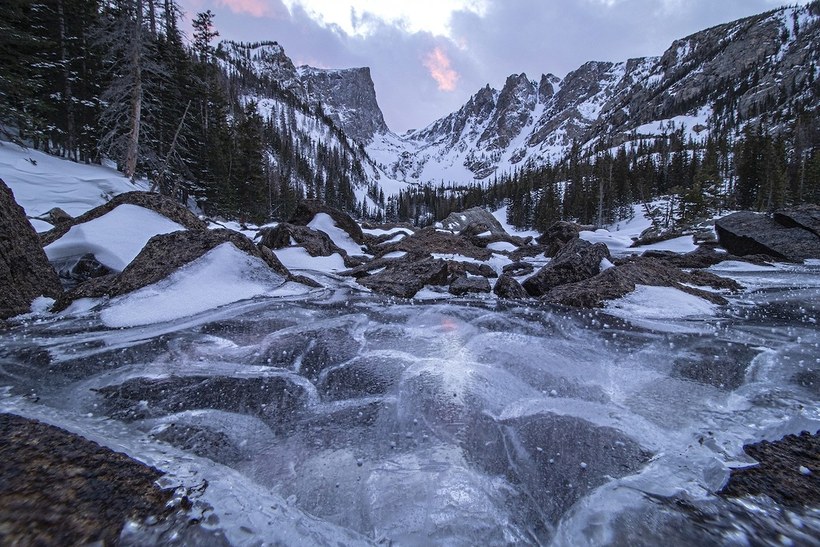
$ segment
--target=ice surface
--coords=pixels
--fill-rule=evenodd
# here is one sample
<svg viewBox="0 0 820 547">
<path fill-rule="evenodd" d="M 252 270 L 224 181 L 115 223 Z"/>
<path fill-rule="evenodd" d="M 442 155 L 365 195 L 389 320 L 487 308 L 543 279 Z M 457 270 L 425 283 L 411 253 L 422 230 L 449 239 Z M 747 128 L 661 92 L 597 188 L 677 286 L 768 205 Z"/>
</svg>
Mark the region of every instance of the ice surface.
<svg viewBox="0 0 820 547">
<path fill-rule="evenodd" d="M 247 255 L 230 243 L 224 243 L 172 274 L 168 278 L 113 300 L 101 313 L 102 320 L 108 327 L 123 327 L 170 321 L 195 314 L 227 304 L 263 295 L 274 296 L 299 294 L 306 291 L 298 285 L 285 286 L 283 277 L 273 271 L 260 259 Z"/>
<path fill-rule="evenodd" d="M 606 308 L 608 312 L 628 320 L 632 318 L 647 319 L 676 319 L 689 316 L 714 315 L 718 306 L 698 297 L 684 292 L 675 288 L 637 285 L 635 291 L 621 298 L 608 302 Z"/>
<path fill-rule="evenodd" d="M 47 256 L 51 262 L 62 259 L 81 256 L 87 253 L 93 253 L 98 261 L 116 271 L 121 271 L 137 256 L 149 239 L 155 235 L 185 230 L 183 226 L 149 209 L 129 204 L 122 204 L 102 216 L 82 224 L 74 225 L 64 236 L 44 248 Z"/>
</svg>

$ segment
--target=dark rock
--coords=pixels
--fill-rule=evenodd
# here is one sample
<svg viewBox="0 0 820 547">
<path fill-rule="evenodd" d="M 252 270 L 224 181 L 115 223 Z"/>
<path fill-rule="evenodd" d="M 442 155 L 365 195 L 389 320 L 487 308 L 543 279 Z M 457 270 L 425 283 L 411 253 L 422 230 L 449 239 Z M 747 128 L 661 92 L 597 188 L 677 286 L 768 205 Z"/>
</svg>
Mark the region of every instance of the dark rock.
<svg viewBox="0 0 820 547">
<path fill-rule="evenodd" d="M 446 285 L 449 276 L 447 264 L 444 260 L 428 258 L 418 260 L 406 259 L 391 261 L 386 265 L 384 270 L 374 274 L 359 278 L 358 283 L 378 293 L 407 298 L 411 298 L 422 288 L 426 285 Z"/>
<path fill-rule="evenodd" d="M 661 227 L 653 225 L 643 231 L 633 242 L 630 247 L 636 247 L 649 245 L 681 237 L 689 234 L 685 231 L 676 227 L 672 228 L 668 227 Z"/>
<path fill-rule="evenodd" d="M 55 311 L 65 309 L 73 300 L 87 297 L 116 296 L 131 292 L 161 280 L 165 278 L 183 266 L 195 260 L 214 248 L 226 242 L 232 243 L 240 250 L 265 262 L 273 270 L 289 280 L 294 280 L 290 273 L 267 247 L 254 245 L 248 237 L 238 232 L 226 229 L 183 231 L 156 235 L 149 240 L 134 260 L 119 274 L 96 278 L 82 284 L 60 298 L 55 306 Z"/>
<path fill-rule="evenodd" d="M 458 276 L 450 283 L 449 292 L 457 296 L 461 296 L 470 293 L 488 293 L 492 290 L 486 277 L 471 277 L 465 274 L 463 274 Z"/>
<path fill-rule="evenodd" d="M 798 262 L 810 258 L 820 258 L 820 237 L 815 233 L 800 227 L 787 227 L 764 215 L 750 212 L 737 212 L 717 220 L 715 225 L 720 244 L 731 253 L 740 256 L 756 254 L 766 254 L 781 260 Z M 781 213 L 779 218 L 785 218 L 785 213 Z"/>
<path fill-rule="evenodd" d="M 120 205 L 127 204 L 138 206 L 152 210 L 158 213 L 190 230 L 207 230 L 207 224 L 182 205 L 171 199 L 156 193 L 144 192 L 129 192 L 116 196 L 106 203 L 70 220 L 55 226 L 53 229 L 40 235 L 43 247 L 59 239 L 68 232 L 71 227 L 103 216 Z"/>
<path fill-rule="evenodd" d="M 606 301 L 623 297 L 635 290 L 636 285 L 662 286 L 673 287 L 689 294 L 703 298 L 712 303 L 722 305 L 727 302 L 722 296 L 705 290 L 695 288 L 688 285 L 710 286 L 715 289 L 739 290 L 740 286 L 734 281 L 700 270 L 688 273 L 654 258 L 636 257 L 609 269 L 588 280 L 559 286 L 552 289 L 544 297 L 545 301 L 572 307 L 591 308 L 602 307 Z"/>
<path fill-rule="evenodd" d="M 0 505 L 0 545 L 117 545 L 123 526 L 130 520 L 141 522 L 149 516 L 163 518 L 168 512 L 166 505 L 173 492 L 159 489 L 154 482 L 163 475 L 158 471 L 76 435 L 36 421 L 9 414 L 0 414 Z"/>
<path fill-rule="evenodd" d="M 477 228 L 485 228 L 475 234 L 485 231 L 489 231 L 493 234 L 507 234 L 504 228 L 492 214 L 480 207 L 474 207 L 464 211 L 452 213 L 441 222 L 443 229 L 457 233 L 461 233 L 473 224 Z"/>
<path fill-rule="evenodd" d="M 22 207 L 17 204 L 10 188 L 0 179 L 0 320 L 30 311 L 32 300 L 43 295 L 57 299 L 63 292 L 56 272 L 49 263 L 36 232 L 28 220 Z"/>
<path fill-rule="evenodd" d="M 151 434 L 154 438 L 202 457 L 208 458 L 218 463 L 227 464 L 237 462 L 243 458 L 242 451 L 230 439 L 224 432 L 212 430 L 206 427 L 196 425 L 171 423 L 164 426 Z"/>
<path fill-rule="evenodd" d="M 322 213 L 326 214 L 331 217 L 337 226 L 344 231 L 352 238 L 354 242 L 360 245 L 366 244 L 365 236 L 357 222 L 348 214 L 336 209 L 327 206 L 316 200 L 305 200 L 300 202 L 288 222 L 295 225 L 306 226 L 312 221 L 317 214 Z"/>
<path fill-rule="evenodd" d="M 710 385 L 720 389 L 731 390 L 739 388 L 745 381 L 745 374 L 752 361 L 761 351 L 746 344 L 729 342 L 718 344 L 698 344 L 675 356 L 674 361 L 674 370 L 681 376 L 703 384 Z"/>
<path fill-rule="evenodd" d="M 281 223 L 275 227 L 262 229 L 259 233 L 260 239 L 259 243 L 271 249 L 279 249 L 289 247 L 295 244 L 302 247 L 313 257 L 322 256 L 328 256 L 337 253 L 344 257 L 347 253 L 336 246 L 328 235 L 323 232 L 306 227 L 287 223 Z"/>
<path fill-rule="evenodd" d="M 513 263 L 503 266 L 503 273 L 508 274 L 514 277 L 517 277 L 531 274 L 534 270 L 534 266 L 530 263 L 526 262 L 513 262 Z"/>
<path fill-rule="evenodd" d="M 87 253 L 78 259 L 74 258 L 64 261 L 59 261 L 52 264 L 56 267 L 61 281 L 65 289 L 69 290 L 90 279 L 111 275 L 114 272 L 96 259 L 95 255 L 91 253 Z"/>
<path fill-rule="evenodd" d="M 492 267 L 487 264 L 480 264 L 469 262 L 464 262 L 452 260 L 448 260 L 447 263 L 451 280 L 457 276 L 468 274 L 475 276 L 481 276 L 487 278 L 494 278 L 499 277 L 497 273 Z"/>
<path fill-rule="evenodd" d="M 719 252 L 711 246 L 701 246 L 693 251 L 683 254 L 671 251 L 657 250 L 650 250 L 643 253 L 643 257 L 660 259 L 675 267 L 691 269 L 706 268 L 710 267 L 724 261 L 737 261 L 750 263 L 758 265 L 769 265 L 770 261 L 774 260 L 773 257 L 759 255 L 737 256 L 723 252 Z"/>
<path fill-rule="evenodd" d="M 791 507 L 816 507 L 820 502 L 820 432 L 811 433 L 805 431 L 799 435 L 789 435 L 778 441 L 772 442 L 764 441 L 744 446 L 744 451 L 760 463 L 755 466 L 736 469 L 732 469 L 729 481 L 719 493 L 720 496 L 734 498 L 753 495 L 766 495 L 778 503 Z M 807 471 L 801 473 L 801 467 Z"/>
<path fill-rule="evenodd" d="M 548 228 L 545 233 L 536 239 L 536 243 L 547 246 L 546 256 L 551 257 L 555 256 L 563 246 L 574 239 L 579 237 L 580 231 L 580 227 L 576 223 L 565 221 L 557 221 Z"/>
<path fill-rule="evenodd" d="M 593 244 L 577 238 L 562 247 L 549 264 L 544 267 L 524 282 L 523 286 L 530 295 L 538 297 L 545 294 L 555 287 L 566 284 L 585 280 L 593 277 L 600 273 L 601 262 L 604 258 L 609 259 L 610 255 L 607 246 L 601 243 Z"/>
<path fill-rule="evenodd" d="M 413 361 L 394 356 L 388 357 L 375 354 L 356 357 L 343 365 L 329 368 L 317 387 L 323 398 L 330 400 L 337 400 L 348 399 L 385 394 L 400 383 L 402 373 Z"/>
<path fill-rule="evenodd" d="M 549 246 L 538 244 L 530 244 L 519 248 L 509 254 L 509 258 L 514 261 L 520 261 L 526 258 L 541 256 L 546 256 L 546 252 L 549 250 Z"/>
<path fill-rule="evenodd" d="M 274 424 L 282 424 L 292 419 L 307 403 L 308 395 L 305 388 L 288 378 L 279 376 L 253 377 L 187 376 L 171 376 L 166 378 L 132 378 L 119 385 L 108 386 L 95 390 L 103 396 L 99 407 L 110 417 L 128 421 L 158 417 L 188 410 L 211 409 L 248 414 Z"/>
<path fill-rule="evenodd" d="M 48 211 L 45 216 L 47 221 L 53 225 L 57 226 L 67 222 L 71 222 L 73 219 L 73 217 L 59 207 L 55 207 Z"/>
<path fill-rule="evenodd" d="M 780 224 L 788 228 L 798 227 L 811 232 L 820 238 L 820 206 L 813 204 L 807 204 L 788 211 L 783 210 L 775 212 L 773 216 L 774 220 Z"/>
<path fill-rule="evenodd" d="M 465 237 L 443 231 L 439 231 L 432 227 L 427 227 L 405 238 L 398 242 L 381 246 L 378 251 L 378 257 L 392 252 L 404 251 L 417 256 L 429 256 L 433 253 L 450 254 L 458 254 L 482 261 L 488 260 L 493 254 L 490 250 L 475 245 Z"/>
<path fill-rule="evenodd" d="M 501 275 L 495 285 L 493 291 L 498 297 L 509 299 L 522 299 L 530 297 L 525 289 L 521 286 L 519 282 L 510 275 L 505 273 Z"/>
</svg>

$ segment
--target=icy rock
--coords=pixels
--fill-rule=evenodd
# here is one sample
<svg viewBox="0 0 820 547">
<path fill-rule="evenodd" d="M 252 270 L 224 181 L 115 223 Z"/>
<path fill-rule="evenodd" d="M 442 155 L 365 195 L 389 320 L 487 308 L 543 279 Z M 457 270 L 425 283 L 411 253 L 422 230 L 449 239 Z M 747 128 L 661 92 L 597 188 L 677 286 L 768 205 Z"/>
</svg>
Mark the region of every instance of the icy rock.
<svg viewBox="0 0 820 547">
<path fill-rule="evenodd" d="M 329 256 L 335 253 L 345 256 L 346 252 L 335 245 L 328 235 L 323 232 L 304 226 L 299 226 L 287 223 L 281 223 L 273 228 L 266 228 L 260 231 L 259 236 L 261 236 L 259 243 L 271 249 L 279 249 L 291 246 L 292 240 L 302 247 L 312 256 Z"/>
<path fill-rule="evenodd" d="M 720 244 L 731 253 L 742 256 L 753 254 L 766 254 L 782 260 L 798 262 L 809 258 L 820 258 L 820 236 L 787 216 L 783 211 L 775 220 L 765 215 L 745 211 L 732 214 L 717 220 L 715 224 Z M 785 220 L 787 224 L 781 224 L 777 219 Z"/>
</svg>

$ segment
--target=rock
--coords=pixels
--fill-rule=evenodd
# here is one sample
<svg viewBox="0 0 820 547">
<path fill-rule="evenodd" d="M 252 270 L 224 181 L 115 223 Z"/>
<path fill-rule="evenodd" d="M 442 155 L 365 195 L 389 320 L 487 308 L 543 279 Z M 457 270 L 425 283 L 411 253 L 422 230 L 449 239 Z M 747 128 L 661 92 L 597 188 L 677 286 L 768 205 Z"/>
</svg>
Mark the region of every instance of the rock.
<svg viewBox="0 0 820 547">
<path fill-rule="evenodd" d="M 446 261 L 439 259 L 425 258 L 418 260 L 412 258 L 392 261 L 386 265 L 384 270 L 374 274 L 359 278 L 358 283 L 378 293 L 405 298 L 411 298 L 422 288 L 426 285 L 446 285 L 449 275 Z"/>
<path fill-rule="evenodd" d="M 78 259 L 74 259 L 68 262 L 62 262 L 58 275 L 63 285 L 66 290 L 73 288 L 82 283 L 90 279 L 107 276 L 113 273 L 112 270 L 97 260 L 94 254 L 88 253 Z"/>
<path fill-rule="evenodd" d="M 529 295 L 525 289 L 521 286 L 519 282 L 510 275 L 506 273 L 501 275 L 495 285 L 493 292 L 501 298 L 512 299 L 524 299 L 529 297 Z"/>
<path fill-rule="evenodd" d="M 723 252 L 719 252 L 710 246 L 702 246 L 688 253 L 682 254 L 671 251 L 657 250 L 650 250 L 643 253 L 643 257 L 660 259 L 675 267 L 688 269 L 707 268 L 724 261 L 738 261 L 752 263 L 758 265 L 769 265 L 765 258 L 768 258 L 770 262 L 773 258 L 761 255 L 748 255 L 743 257 L 737 256 Z"/>
<path fill-rule="evenodd" d="M 764 215 L 746 211 L 731 214 L 716 221 L 715 225 L 720 244 L 731 253 L 740 256 L 759 254 L 765 254 L 781 260 L 796 262 L 811 258 L 820 258 L 820 236 L 810 230 L 805 229 L 795 221 L 786 221 L 791 227 L 786 226 Z M 777 217 L 783 219 L 788 218 L 784 211 Z M 796 215 L 807 223 L 806 218 Z"/>
<path fill-rule="evenodd" d="M 57 298 L 63 293 L 57 274 L 49 263 L 36 232 L 28 220 L 23 209 L 16 203 L 13 193 L 4 182 L 0 179 L 0 319 L 4 319 L 30 311 L 32 301 L 39 296 Z"/>
<path fill-rule="evenodd" d="M 91 210 L 78 217 L 71 219 L 57 225 L 51 230 L 40 235 L 43 247 L 59 239 L 68 232 L 71 227 L 103 216 L 120 205 L 127 204 L 138 206 L 152 210 L 181 225 L 190 230 L 207 230 L 207 224 L 182 205 L 171 199 L 156 193 L 144 192 L 129 192 L 116 196 L 106 203 Z"/>
<path fill-rule="evenodd" d="M 725 304 L 726 300 L 718 294 L 688 286 L 690 285 L 709 286 L 715 289 L 739 290 L 740 286 L 734 281 L 700 270 L 688 273 L 654 258 L 634 257 L 587 280 L 554 287 L 543 298 L 549 302 L 572 307 L 591 308 L 602 307 L 606 301 L 620 298 L 632 292 L 638 284 L 644 285 L 673 287 L 689 294 L 703 298 L 710 302 L 721 305 Z"/>
<path fill-rule="evenodd" d="M 508 274 L 514 277 L 518 277 L 531 274 L 534 270 L 533 264 L 526 262 L 514 262 L 503 267 L 503 273 Z"/>
<path fill-rule="evenodd" d="M 675 227 L 667 227 L 652 225 L 644 230 L 632 243 L 629 247 L 636 247 L 648 245 L 673 239 L 692 233 Z"/>
<path fill-rule="evenodd" d="M 536 243 L 547 246 L 546 256 L 551 257 L 555 256 L 563 246 L 574 239 L 579 237 L 580 233 L 580 228 L 576 223 L 565 221 L 557 221 L 548 228 L 545 233 L 536 239 Z"/>
<path fill-rule="evenodd" d="M 791 210 L 787 210 L 776 211 L 773 217 L 775 221 L 787 228 L 798 227 L 811 232 L 820 237 L 820 206 L 813 204 L 806 204 Z"/>
<path fill-rule="evenodd" d="M 456 254 L 482 261 L 488 260 L 493 254 L 490 250 L 475 245 L 465 237 L 447 232 L 439 231 L 432 227 L 427 227 L 407 237 L 398 242 L 381 246 L 378 250 L 378 256 L 398 251 L 404 251 L 417 256 L 429 256 L 434 253 L 445 254 Z"/>
<path fill-rule="evenodd" d="M 160 489 L 155 482 L 163 473 L 79 436 L 40 422 L 8 414 L 0 414 L 0 506 L 0 545 L 117 545 L 124 525 L 129 521 L 143 522 L 148 516 L 162 519 L 170 512 L 166 505 L 174 491 Z"/>
<path fill-rule="evenodd" d="M 67 222 L 71 222 L 73 219 L 73 217 L 59 207 L 55 207 L 48 211 L 45 216 L 47 221 L 53 225 L 58 226 Z"/>
<path fill-rule="evenodd" d="M 305 387 L 288 378 L 279 376 L 246 377 L 200 376 L 171 376 L 164 378 L 154 378 L 138 377 L 127 380 L 121 384 L 104 387 L 96 390 L 102 397 L 99 407 L 110 417 L 128 421 L 159 417 L 188 410 L 211 409 L 248 414 L 277 425 L 291 420 L 306 405 L 309 396 Z"/>
<path fill-rule="evenodd" d="M 549 246 L 538 244 L 529 244 L 525 246 L 520 247 L 508 255 L 511 260 L 516 261 L 520 261 L 526 258 L 541 256 L 546 256 L 546 254 L 549 250 Z"/>
<path fill-rule="evenodd" d="M 457 233 L 461 233 L 472 225 L 485 228 L 481 232 L 488 231 L 492 234 L 504 234 L 509 235 L 500 223 L 491 213 L 480 207 L 474 207 L 461 212 L 452 213 L 441 222 L 443 229 Z"/>
<path fill-rule="evenodd" d="M 302 200 L 298 205 L 288 222 L 295 225 L 302 226 L 307 226 L 314 218 L 319 213 L 324 213 L 331 217 L 337 226 L 348 234 L 356 244 L 365 245 L 366 241 L 365 237 L 358 223 L 348 214 L 336 209 L 327 206 L 316 200 Z"/>
<path fill-rule="evenodd" d="M 759 462 L 759 465 L 731 470 L 729 481 L 719 493 L 720 496 L 734 498 L 746 496 L 767 495 L 776 502 L 792 508 L 803 507 L 816 507 L 820 502 L 820 432 L 810 433 L 805 431 L 798 435 L 788 435 L 778 441 L 772 442 L 764 441 L 744 446 L 744 452 Z"/>
<path fill-rule="evenodd" d="M 95 298 L 107 295 L 112 297 L 131 292 L 161 280 L 165 278 L 183 266 L 195 260 L 221 244 L 228 242 L 233 244 L 240 250 L 263 261 L 275 271 L 290 280 L 296 280 L 267 247 L 254 245 L 247 236 L 229 229 L 215 229 L 217 230 L 183 231 L 156 235 L 149 240 L 137 256 L 121 273 L 97 278 L 87 281 L 61 297 L 55 305 L 55 311 L 63 310 L 74 300 L 80 298 Z"/>
<path fill-rule="evenodd" d="M 344 257 L 347 253 L 336 246 L 328 235 L 323 232 L 311 229 L 305 226 L 300 226 L 287 223 L 282 223 L 273 228 L 265 228 L 258 233 L 261 238 L 259 243 L 271 249 L 279 249 L 292 246 L 293 242 L 302 247 L 312 256 L 328 256 L 337 253 Z"/>
<path fill-rule="evenodd" d="M 523 286 L 530 295 L 538 297 L 545 294 L 555 287 L 588 279 L 600 273 L 600 265 L 603 258 L 610 259 L 610 254 L 607 246 L 601 243 L 592 244 L 586 241 L 576 238 L 563 246 L 555 256 L 552 261 L 524 282 Z"/>
<path fill-rule="evenodd" d="M 183 424 L 171 423 L 162 425 L 150 434 L 154 438 L 202 457 L 208 458 L 216 462 L 228 465 L 241 460 L 243 456 L 241 449 L 223 432 L 210 429 L 206 427 L 192 424 Z"/>
<path fill-rule="evenodd" d="M 487 278 L 476 276 L 468 276 L 466 273 L 458 276 L 450 283 L 449 292 L 457 296 L 462 296 L 471 293 L 489 293 L 491 288 Z"/>
<path fill-rule="evenodd" d="M 472 223 L 458 234 L 466 238 L 473 244 L 478 247 L 486 247 L 492 243 L 503 242 L 509 243 L 517 247 L 521 247 L 528 244 L 532 239 L 531 235 L 526 238 L 512 235 L 505 232 L 493 232 L 491 228 L 481 223 Z M 504 251 L 493 251 L 498 252 L 506 253 Z"/>
<path fill-rule="evenodd" d="M 497 278 L 498 274 L 492 267 L 487 264 L 480 264 L 469 262 L 465 262 L 453 260 L 448 260 L 447 263 L 449 275 L 451 280 L 455 277 L 465 274 L 476 276 L 481 276 L 487 278 Z"/>
</svg>

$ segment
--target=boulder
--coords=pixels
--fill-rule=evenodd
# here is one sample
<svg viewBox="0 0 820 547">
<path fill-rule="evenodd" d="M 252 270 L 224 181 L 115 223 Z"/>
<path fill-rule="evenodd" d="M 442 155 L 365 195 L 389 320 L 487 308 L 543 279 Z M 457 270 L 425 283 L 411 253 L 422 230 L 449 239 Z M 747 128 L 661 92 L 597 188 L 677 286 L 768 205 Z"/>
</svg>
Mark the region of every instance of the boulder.
<svg viewBox="0 0 820 547">
<path fill-rule="evenodd" d="M 534 270 L 533 264 L 526 262 L 514 262 L 503 267 L 503 273 L 516 277 L 527 275 L 531 274 Z"/>
<path fill-rule="evenodd" d="M 773 442 L 763 441 L 742 447 L 746 453 L 760 463 L 755 466 L 732 469 L 729 481 L 718 494 L 724 497 L 738 498 L 736 497 L 767 495 L 776 502 L 791 508 L 816 507 L 820 502 L 820 432 L 810 433 L 805 431 L 798 435 L 789 435 L 778 441 Z"/>
<path fill-rule="evenodd" d="M 468 239 L 462 236 L 443 231 L 439 231 L 432 227 L 427 227 L 410 236 L 406 237 L 399 242 L 383 245 L 378 249 L 378 256 L 398 251 L 404 251 L 417 256 L 429 256 L 434 253 L 445 254 L 456 254 L 482 261 L 488 260 L 493 254 L 490 250 L 475 245 Z"/>
<path fill-rule="evenodd" d="M 152 210 L 181 225 L 190 230 L 206 230 L 208 225 L 185 207 L 170 198 L 155 193 L 145 192 L 128 192 L 114 197 L 108 202 L 89 211 L 78 217 L 70 219 L 58 224 L 51 230 L 40 235 L 43 247 L 59 239 L 69 231 L 71 227 L 103 216 L 120 205 L 127 204 L 138 206 Z"/>
<path fill-rule="evenodd" d="M 441 222 L 442 228 L 459 234 L 473 224 L 477 228 L 483 228 L 480 232 L 488 231 L 492 234 L 508 234 L 501 224 L 491 213 L 480 207 L 474 207 L 464 211 L 452 213 Z"/>
<path fill-rule="evenodd" d="M 260 239 L 259 243 L 271 249 L 279 249 L 292 246 L 293 242 L 302 247 L 312 256 L 328 256 L 337 253 L 344 257 L 347 253 L 342 249 L 338 248 L 327 234 L 307 227 L 285 223 L 281 223 L 275 227 L 262 229 L 259 233 Z"/>
<path fill-rule="evenodd" d="M 30 311 L 32 300 L 43 295 L 57 299 L 63 292 L 56 272 L 49 263 L 36 232 L 28 220 L 22 207 L 17 204 L 10 188 L 0 179 L 0 320 Z"/>
<path fill-rule="evenodd" d="M 547 246 L 546 255 L 550 257 L 555 256 L 563 246 L 574 239 L 579 237 L 580 233 L 580 227 L 576 223 L 565 221 L 557 221 L 547 228 L 546 232 L 535 240 L 538 244 Z"/>
<path fill-rule="evenodd" d="M 447 262 L 441 259 L 425 258 L 418 260 L 413 258 L 391 261 L 379 272 L 359 278 L 358 283 L 378 293 L 405 298 L 411 298 L 422 288 L 426 285 L 446 285 L 449 275 Z"/>
<path fill-rule="evenodd" d="M 505 273 L 501 275 L 495 285 L 493 292 L 501 298 L 512 299 L 524 299 L 529 297 L 529 295 L 525 289 L 521 286 L 519 282 L 510 275 Z"/>
<path fill-rule="evenodd" d="M 471 293 L 489 293 L 491 289 L 489 282 L 486 277 L 476 276 L 470 276 L 465 273 L 454 278 L 450 284 L 449 291 L 452 295 L 461 296 Z"/>
<path fill-rule="evenodd" d="M 538 244 L 530 244 L 525 246 L 520 247 L 508 255 L 511 260 L 516 261 L 520 261 L 527 258 L 542 256 L 547 256 L 546 254 L 549 250 L 549 246 Z"/>
<path fill-rule="evenodd" d="M 787 261 L 798 262 L 811 258 L 820 258 L 820 237 L 814 231 L 805 228 L 795 218 L 811 226 L 811 213 L 795 214 L 789 218 L 786 212 L 780 212 L 777 218 L 786 223 L 785 225 L 766 215 L 744 211 L 726 216 L 716 221 L 715 225 L 720 244 L 731 253 L 739 256 L 763 254 Z"/>
<path fill-rule="evenodd" d="M 314 218 L 319 213 L 324 213 L 331 217 L 337 226 L 348 234 L 356 244 L 365 245 L 366 241 L 365 237 L 358 223 L 348 214 L 336 209 L 327 206 L 316 200 L 304 200 L 298 204 L 296 209 L 288 222 L 295 225 L 302 226 L 307 226 Z"/>
<path fill-rule="evenodd" d="M 296 280 L 267 247 L 257 246 L 245 235 L 229 229 L 215 229 L 217 230 L 183 231 L 157 235 L 151 238 L 139 254 L 121 273 L 96 278 L 83 283 L 61 297 L 55 306 L 56 311 L 64 309 L 74 300 L 80 298 L 94 298 L 107 295 L 112 297 L 131 292 L 161 280 L 183 266 L 195 260 L 221 244 L 229 242 L 245 253 L 261 259 L 275 271 L 290 280 Z"/>
<path fill-rule="evenodd" d="M 599 273 L 602 260 L 611 258 L 607 246 L 601 243 L 592 244 L 586 241 L 576 238 L 563 246 L 555 256 L 552 261 L 524 282 L 523 286 L 530 295 L 538 297 L 545 294 L 555 287 L 566 284 L 581 281 L 594 277 Z"/>
<path fill-rule="evenodd" d="M 582 281 L 554 287 L 542 298 L 549 302 L 572 307 L 589 308 L 603 307 L 606 301 L 620 298 L 634 291 L 638 284 L 644 285 L 673 287 L 689 294 L 703 298 L 710 302 L 721 305 L 726 303 L 725 299 L 718 294 L 690 286 L 691 285 L 708 286 L 714 289 L 739 290 L 741 287 L 734 281 L 700 270 L 690 273 L 685 272 L 658 259 L 642 257 L 635 257 L 603 272 L 593 278 Z"/>
<path fill-rule="evenodd" d="M 117 545 L 125 524 L 130 521 L 142 522 L 150 516 L 161 521 L 170 514 L 168 503 L 174 491 L 160 489 L 155 482 L 163 475 L 159 471 L 69 432 L 37 421 L 9 414 L 0 414 L 0 506 L 0 543 L 7 545 Z"/>
<path fill-rule="evenodd" d="M 786 210 L 776 211 L 773 216 L 774 220 L 787 228 L 798 227 L 809 231 L 820 237 L 820 205 L 811 204 L 807 204 L 791 210 Z"/>
<path fill-rule="evenodd" d="M 711 246 L 702 246 L 690 252 L 682 254 L 671 251 L 659 250 L 650 250 L 643 253 L 643 257 L 660 259 L 675 267 L 688 269 L 707 268 L 724 261 L 737 261 L 746 262 L 758 265 L 768 265 L 767 259 L 771 261 L 772 257 L 761 255 L 736 256 L 725 252 L 719 252 Z"/>
<path fill-rule="evenodd" d="M 73 217 L 59 207 L 55 207 L 48 211 L 45 216 L 45 220 L 55 226 L 57 226 L 73 220 Z"/>
<path fill-rule="evenodd" d="M 88 253 L 73 261 L 67 262 L 62 262 L 62 267 L 59 268 L 58 274 L 64 288 L 70 289 L 90 279 L 106 276 L 113 273 L 111 269 L 98 261 L 94 254 Z"/>
</svg>

